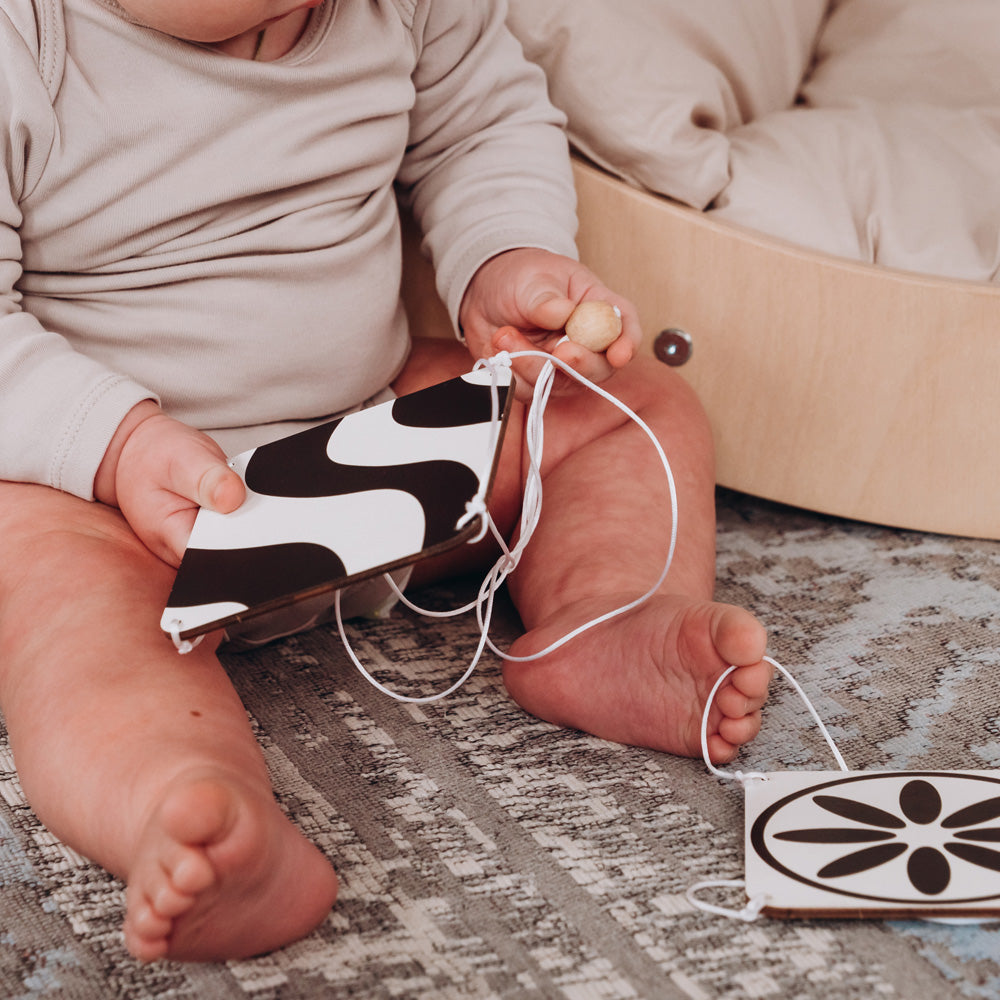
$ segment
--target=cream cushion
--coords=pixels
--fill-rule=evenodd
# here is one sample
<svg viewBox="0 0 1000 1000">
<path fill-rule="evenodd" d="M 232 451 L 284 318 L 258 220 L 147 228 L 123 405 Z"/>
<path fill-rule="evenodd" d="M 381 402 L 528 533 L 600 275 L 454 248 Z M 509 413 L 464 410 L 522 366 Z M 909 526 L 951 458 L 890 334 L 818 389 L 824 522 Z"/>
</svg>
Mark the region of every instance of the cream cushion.
<svg viewBox="0 0 1000 1000">
<path fill-rule="evenodd" d="M 528 53 L 548 71 L 552 99 L 568 114 L 570 140 L 583 155 L 627 181 L 733 223 L 821 251 L 904 270 L 979 281 L 997 281 L 1000 272 L 1000 4 L 994 0 L 668 0 L 511 0 L 509 23 Z"/>
<path fill-rule="evenodd" d="M 663 193 L 700 209 L 708 205 L 728 183 L 729 144 L 726 133 L 737 126 L 791 104 L 811 58 L 815 36 L 826 9 L 826 0 L 614 0 L 511 0 L 508 22 L 529 57 L 547 70 L 552 100 L 569 115 L 569 135 L 575 147 L 599 165 L 646 188 Z"/>
</svg>

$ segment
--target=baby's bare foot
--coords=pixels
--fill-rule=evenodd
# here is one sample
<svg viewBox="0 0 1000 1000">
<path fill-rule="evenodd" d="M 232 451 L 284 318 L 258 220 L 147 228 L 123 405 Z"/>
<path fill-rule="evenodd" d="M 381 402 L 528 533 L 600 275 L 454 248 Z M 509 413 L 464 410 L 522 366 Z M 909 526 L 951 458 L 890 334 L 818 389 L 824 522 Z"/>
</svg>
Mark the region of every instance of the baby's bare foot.
<svg viewBox="0 0 1000 1000">
<path fill-rule="evenodd" d="M 166 791 L 145 827 L 128 877 L 127 910 L 124 931 L 127 949 L 143 962 L 164 958 L 209 961 L 246 957 L 268 951 L 302 937 L 325 918 L 337 894 L 336 876 L 324 857 L 281 812 L 272 797 L 228 777 L 198 775 L 176 779 Z"/>
<path fill-rule="evenodd" d="M 591 629 L 543 659 L 526 663 L 506 662 L 503 677 L 512 696 L 528 711 L 549 721 L 618 742 L 644 746 L 686 756 L 701 755 L 700 730 L 705 703 L 715 681 L 731 665 L 738 666 L 719 691 L 708 719 L 708 750 L 713 763 L 731 761 L 740 746 L 756 737 L 773 668 L 763 660 L 767 635 L 758 621 L 745 610 L 729 605 L 692 601 L 672 595 L 657 595 L 631 613 Z M 512 646 L 513 655 L 527 655 L 543 648 L 583 622 L 613 607 L 613 598 L 564 609 L 557 618 L 530 631 Z"/>
</svg>

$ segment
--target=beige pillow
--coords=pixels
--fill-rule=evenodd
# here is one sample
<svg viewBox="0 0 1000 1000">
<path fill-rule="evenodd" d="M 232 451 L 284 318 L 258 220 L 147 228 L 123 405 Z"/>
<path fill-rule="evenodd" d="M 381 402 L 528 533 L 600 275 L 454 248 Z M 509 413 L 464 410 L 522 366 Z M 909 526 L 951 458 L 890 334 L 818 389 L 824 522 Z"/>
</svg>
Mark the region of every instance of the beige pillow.
<svg viewBox="0 0 1000 1000">
<path fill-rule="evenodd" d="M 842 106 L 862 101 L 901 102 L 961 109 L 1000 105 L 1000 2 L 996 0 L 841 0 L 824 28 L 817 45 L 816 64 L 801 94 L 811 107 Z"/>
<path fill-rule="evenodd" d="M 508 23 L 529 56 L 548 73 L 551 98 L 569 117 L 569 136 L 575 147 L 596 163 L 634 183 L 701 209 L 711 202 L 728 182 L 728 130 L 769 112 L 791 107 L 805 70 L 811 60 L 815 37 L 826 11 L 827 0 L 510 0 Z"/>
<path fill-rule="evenodd" d="M 982 281 L 1000 281 L 1000 2 L 996 0 L 838 0 L 818 39 L 815 66 L 802 88 L 800 108 L 737 127 L 731 134 L 730 183 L 713 206 L 715 216 L 830 253 L 911 271 Z"/>
<path fill-rule="evenodd" d="M 820 251 L 904 270 L 979 281 L 1000 280 L 1000 184 L 996 183 L 1000 154 L 1000 108 L 962 111 L 916 104 L 870 102 L 856 107 L 799 109 L 773 114 L 731 133 L 731 181 L 709 214 Z"/>
</svg>

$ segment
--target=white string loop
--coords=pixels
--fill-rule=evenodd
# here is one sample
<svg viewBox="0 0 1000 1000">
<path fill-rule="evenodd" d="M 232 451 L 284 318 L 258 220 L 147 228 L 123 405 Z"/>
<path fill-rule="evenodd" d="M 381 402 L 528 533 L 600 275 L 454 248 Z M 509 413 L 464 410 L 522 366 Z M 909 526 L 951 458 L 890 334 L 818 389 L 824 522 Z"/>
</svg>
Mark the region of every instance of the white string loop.
<svg viewBox="0 0 1000 1000">
<path fill-rule="evenodd" d="M 337 628 L 348 656 L 365 679 L 380 692 L 402 703 L 425 704 L 440 700 L 447 697 L 459 689 L 473 673 L 482 655 L 486 640 L 486 628 L 482 631 L 476 651 L 464 673 L 450 686 L 442 691 L 424 696 L 408 696 L 395 691 L 378 681 L 362 663 L 350 644 L 345 629 L 341 611 L 341 590 L 335 592 L 334 606 Z M 490 588 L 487 595 L 485 618 L 488 625 L 492 615 L 495 588 Z M 393 589 L 399 590 L 393 581 Z"/>
<path fill-rule="evenodd" d="M 509 373 L 511 366 L 510 356 L 505 351 L 495 357 L 478 361 L 472 371 L 487 370 L 491 376 L 490 389 L 491 412 L 490 417 L 490 435 L 485 453 L 484 464 L 480 471 L 478 479 L 479 487 L 474 497 L 466 503 L 465 512 L 456 524 L 456 530 L 460 530 L 477 518 L 481 519 L 479 531 L 469 540 L 469 544 L 475 544 L 482 540 L 489 531 L 488 510 L 486 502 L 486 495 L 490 485 L 495 451 L 500 431 L 499 379 L 500 372 Z"/>
<path fill-rule="evenodd" d="M 705 764 L 710 771 L 719 778 L 744 784 L 752 780 L 766 780 L 766 775 L 759 772 L 744 773 L 739 771 L 724 771 L 714 766 L 709 757 L 707 742 L 707 735 L 709 714 L 717 693 L 727 678 L 738 668 L 731 665 L 717 680 L 709 695 L 702 715 L 701 728 L 701 749 Z M 788 670 L 770 656 L 764 656 L 764 661 L 770 664 L 785 677 L 802 700 L 828 745 L 840 769 L 844 771 L 850 771 L 840 752 L 815 708 L 803 689 Z"/>
<path fill-rule="evenodd" d="M 180 635 L 181 621 L 177 619 L 173 619 L 170 624 L 169 634 L 176 649 L 179 654 L 184 655 L 191 652 L 202 642 L 204 635 L 197 636 L 193 641 L 186 639 L 181 639 Z"/>
<path fill-rule="evenodd" d="M 351 646 L 341 617 L 339 592 L 334 600 L 338 630 L 349 657 L 365 678 L 381 692 L 401 702 L 426 703 L 442 699 L 456 691 L 471 676 L 486 646 L 498 657 L 512 662 L 530 662 L 550 654 L 586 631 L 637 608 L 656 593 L 668 575 L 677 545 L 678 513 L 677 491 L 671 466 L 656 436 L 644 421 L 624 403 L 576 371 L 559 358 L 541 351 L 502 352 L 476 362 L 473 370 L 487 369 L 492 375 L 490 464 L 500 426 L 497 372 L 511 368 L 514 358 L 541 357 L 545 362 L 535 384 L 525 423 L 525 438 L 528 456 L 528 466 L 517 541 L 511 548 L 497 528 L 486 506 L 485 495 L 491 470 L 491 464 L 480 478 L 480 489 L 468 504 L 457 526 L 462 527 L 477 515 L 482 518 L 481 530 L 469 543 L 479 541 L 490 531 L 501 548 L 501 554 L 485 577 L 476 598 L 464 607 L 445 612 L 434 612 L 421 608 L 409 601 L 387 573 L 384 577 L 397 598 L 409 609 L 428 617 L 450 617 L 476 609 L 480 638 L 472 661 L 459 680 L 441 692 L 421 697 L 401 695 L 377 681 L 361 663 Z M 556 367 L 615 406 L 640 428 L 648 438 L 662 464 L 669 491 L 671 526 L 669 543 L 662 571 L 649 589 L 639 597 L 579 626 L 536 653 L 518 657 L 498 648 L 488 636 L 496 592 L 517 565 L 539 522 L 542 506 L 542 484 L 541 467 L 544 448 L 544 413 L 551 393 Z"/>
</svg>

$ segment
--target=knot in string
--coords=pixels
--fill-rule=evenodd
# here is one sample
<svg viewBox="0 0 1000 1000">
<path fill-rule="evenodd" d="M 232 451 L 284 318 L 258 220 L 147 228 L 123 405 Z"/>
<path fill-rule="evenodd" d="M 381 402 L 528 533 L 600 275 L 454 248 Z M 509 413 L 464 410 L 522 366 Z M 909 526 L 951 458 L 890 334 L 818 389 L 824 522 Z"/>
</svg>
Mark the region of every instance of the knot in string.
<svg viewBox="0 0 1000 1000">
<path fill-rule="evenodd" d="M 767 781 L 767 775 L 761 772 L 744 772 L 737 770 L 732 773 L 732 779 L 742 786 L 749 784 L 754 781 Z"/>
<path fill-rule="evenodd" d="M 469 544 L 473 544 L 482 540 L 489 531 L 488 510 L 484 497 L 478 494 L 465 504 L 465 512 L 456 523 L 456 529 L 461 529 L 472 522 L 477 517 L 481 519 L 480 527 L 477 533 L 469 540 Z"/>
<path fill-rule="evenodd" d="M 473 371 L 485 369 L 494 375 L 497 371 L 506 370 L 512 369 L 512 357 L 510 353 L 506 351 L 501 351 L 489 357 L 481 358 L 476 361 L 473 367 Z"/>
<path fill-rule="evenodd" d="M 191 652 L 200 644 L 205 635 L 198 635 L 193 641 L 180 638 L 180 630 L 182 623 L 177 619 L 173 619 L 170 624 L 169 634 L 178 653 L 183 655 Z"/>
</svg>

